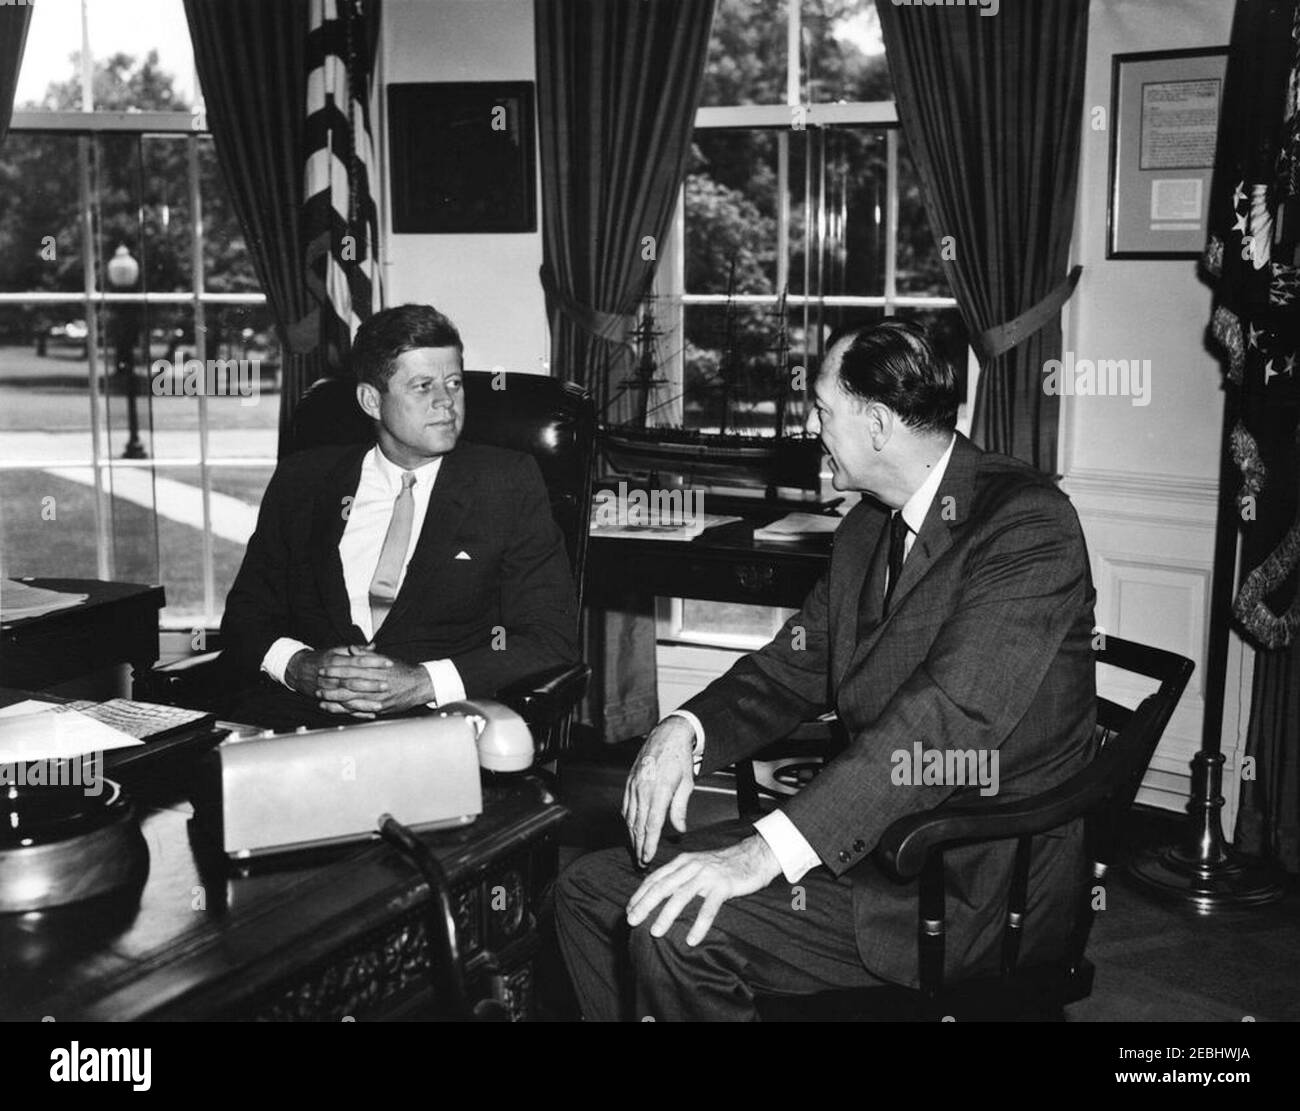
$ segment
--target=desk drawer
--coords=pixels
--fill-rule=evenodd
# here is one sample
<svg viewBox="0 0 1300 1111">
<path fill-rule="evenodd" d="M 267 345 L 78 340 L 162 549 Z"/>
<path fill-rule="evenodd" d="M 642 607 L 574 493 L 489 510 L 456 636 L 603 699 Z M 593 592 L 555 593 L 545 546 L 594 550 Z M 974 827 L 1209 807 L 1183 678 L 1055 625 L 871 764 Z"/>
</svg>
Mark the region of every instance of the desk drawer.
<svg viewBox="0 0 1300 1111">
<path fill-rule="evenodd" d="M 806 560 L 790 560 L 771 553 L 738 553 L 725 555 L 705 554 L 680 556 L 670 564 L 647 555 L 636 555 L 630 561 L 626 572 L 628 581 L 655 595 L 670 597 L 683 597 L 707 601 L 735 602 L 799 608 L 822 569 Z"/>
</svg>

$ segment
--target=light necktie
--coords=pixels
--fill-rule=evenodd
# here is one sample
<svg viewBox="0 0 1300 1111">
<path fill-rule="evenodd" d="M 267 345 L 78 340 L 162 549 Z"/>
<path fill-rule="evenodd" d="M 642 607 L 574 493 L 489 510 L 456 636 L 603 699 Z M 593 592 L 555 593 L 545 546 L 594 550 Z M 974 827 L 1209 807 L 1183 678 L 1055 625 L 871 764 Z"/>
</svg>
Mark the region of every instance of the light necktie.
<svg viewBox="0 0 1300 1111">
<path fill-rule="evenodd" d="M 882 607 L 882 617 L 888 614 L 892 595 L 902 571 L 905 555 L 905 544 L 909 529 L 901 513 L 896 511 L 891 518 L 888 563 L 888 577 Z"/>
<path fill-rule="evenodd" d="M 417 479 L 413 472 L 403 471 L 402 486 L 394 501 L 393 512 L 369 589 L 369 596 L 372 620 L 372 637 L 376 634 L 389 612 L 395 599 L 410 539 L 414 516 L 414 500 L 412 489 Z"/>
</svg>

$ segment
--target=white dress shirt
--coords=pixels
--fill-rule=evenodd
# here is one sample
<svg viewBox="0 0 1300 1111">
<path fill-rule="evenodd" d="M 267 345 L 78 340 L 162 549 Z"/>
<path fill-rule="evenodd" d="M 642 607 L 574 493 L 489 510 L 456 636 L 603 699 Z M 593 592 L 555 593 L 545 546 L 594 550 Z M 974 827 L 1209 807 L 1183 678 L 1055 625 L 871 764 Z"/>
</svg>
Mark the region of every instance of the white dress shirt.
<svg viewBox="0 0 1300 1111">
<path fill-rule="evenodd" d="M 821 863 L 819 856 L 784 811 L 777 808 L 754 823 L 755 830 L 768 843 L 788 883 L 796 883 L 809 871 Z M 955 443 L 953 436 L 944 452 L 923 483 L 901 508 L 902 518 L 909 528 L 904 543 L 904 559 L 908 555 L 929 512 L 949 462 Z M 676 714 L 691 722 L 695 735 L 693 753 L 696 773 L 701 765 L 704 747 L 703 727 L 697 716 L 687 710 L 676 710 Z"/>
<path fill-rule="evenodd" d="M 363 458 L 356 494 L 347 510 L 348 515 L 339 547 L 352 621 L 361 629 L 368 643 L 374 634 L 369 592 L 402 482 L 403 469 L 390 461 L 376 444 Z M 398 584 L 398 591 L 418 542 L 441 463 L 441 456 L 414 470 L 412 529 Z M 431 679 L 435 696 L 432 706 L 465 699 L 465 690 L 460 675 L 451 659 L 422 662 Z M 262 662 L 262 670 L 288 687 L 285 673 L 289 660 L 300 650 L 311 647 L 293 638 L 281 637 L 270 646 Z"/>
</svg>

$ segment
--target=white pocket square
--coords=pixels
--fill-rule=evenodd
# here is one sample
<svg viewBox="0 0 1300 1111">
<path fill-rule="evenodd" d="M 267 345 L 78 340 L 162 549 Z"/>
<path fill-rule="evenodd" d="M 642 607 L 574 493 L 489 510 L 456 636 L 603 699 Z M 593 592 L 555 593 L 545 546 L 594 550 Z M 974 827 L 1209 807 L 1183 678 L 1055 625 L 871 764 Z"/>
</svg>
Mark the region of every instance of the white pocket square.
<svg viewBox="0 0 1300 1111">
<path fill-rule="evenodd" d="M 456 560 L 470 560 L 471 558 L 469 554 L 466 551 L 462 550 L 455 557 Z"/>
</svg>

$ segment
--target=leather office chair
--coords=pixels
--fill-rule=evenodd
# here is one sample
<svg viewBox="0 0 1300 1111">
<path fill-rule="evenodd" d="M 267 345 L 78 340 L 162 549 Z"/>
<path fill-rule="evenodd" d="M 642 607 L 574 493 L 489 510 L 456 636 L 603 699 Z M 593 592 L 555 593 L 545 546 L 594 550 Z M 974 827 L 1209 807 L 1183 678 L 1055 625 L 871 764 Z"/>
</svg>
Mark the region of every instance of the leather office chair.
<svg viewBox="0 0 1300 1111">
<path fill-rule="evenodd" d="M 1145 771 L 1193 670 L 1193 661 L 1170 652 L 1107 636 L 1096 661 L 1160 681 L 1158 689 L 1132 710 L 1099 696 L 1097 700 L 1097 730 L 1101 746 L 1090 765 L 1057 787 L 1026 799 L 980 810 L 958 808 L 912 815 L 894 822 L 881 837 L 876 859 L 886 874 L 899 881 L 919 879 L 918 922 L 919 990 L 892 986 L 832 991 L 802 996 L 760 996 L 756 1002 L 765 1021 L 939 1020 L 949 1015 L 957 1020 L 1060 1019 L 1065 1006 L 1090 995 L 1094 970 L 1084 955 L 1094 915 L 1095 891 L 1123 854 L 1122 830 Z M 952 845 L 1015 839 L 1018 848 L 1002 937 L 1001 968 L 997 976 L 944 983 L 944 903 L 943 852 Z M 1023 967 L 1017 962 L 1023 940 L 1036 926 L 1025 910 L 1033 838 L 1083 816 L 1091 874 L 1079 885 L 1074 926 L 1064 950 L 1053 959 Z M 818 742 L 806 730 L 786 752 L 812 757 Z M 744 800 L 737 791 L 742 817 L 753 816 L 758 800 L 752 792 Z M 830 754 L 823 738 L 821 753 Z"/>
<path fill-rule="evenodd" d="M 588 536 L 595 443 L 595 410 L 590 394 L 578 386 L 542 375 L 468 370 L 465 375 L 466 417 L 462 435 L 468 440 L 530 453 L 538 463 L 549 494 L 552 512 L 562 533 L 573 573 L 580 608 Z M 571 714 L 586 686 L 591 671 L 584 663 L 540 673 L 498 692 L 498 698 L 526 718 L 534 734 L 538 764 L 552 760 L 568 746 Z M 308 389 L 294 412 L 285 454 L 325 445 L 373 442 L 373 426 L 355 401 L 355 383 L 350 379 L 321 379 Z M 136 683 L 135 698 L 217 711 L 228 688 L 217 652 L 207 652 L 155 668 Z"/>
</svg>

